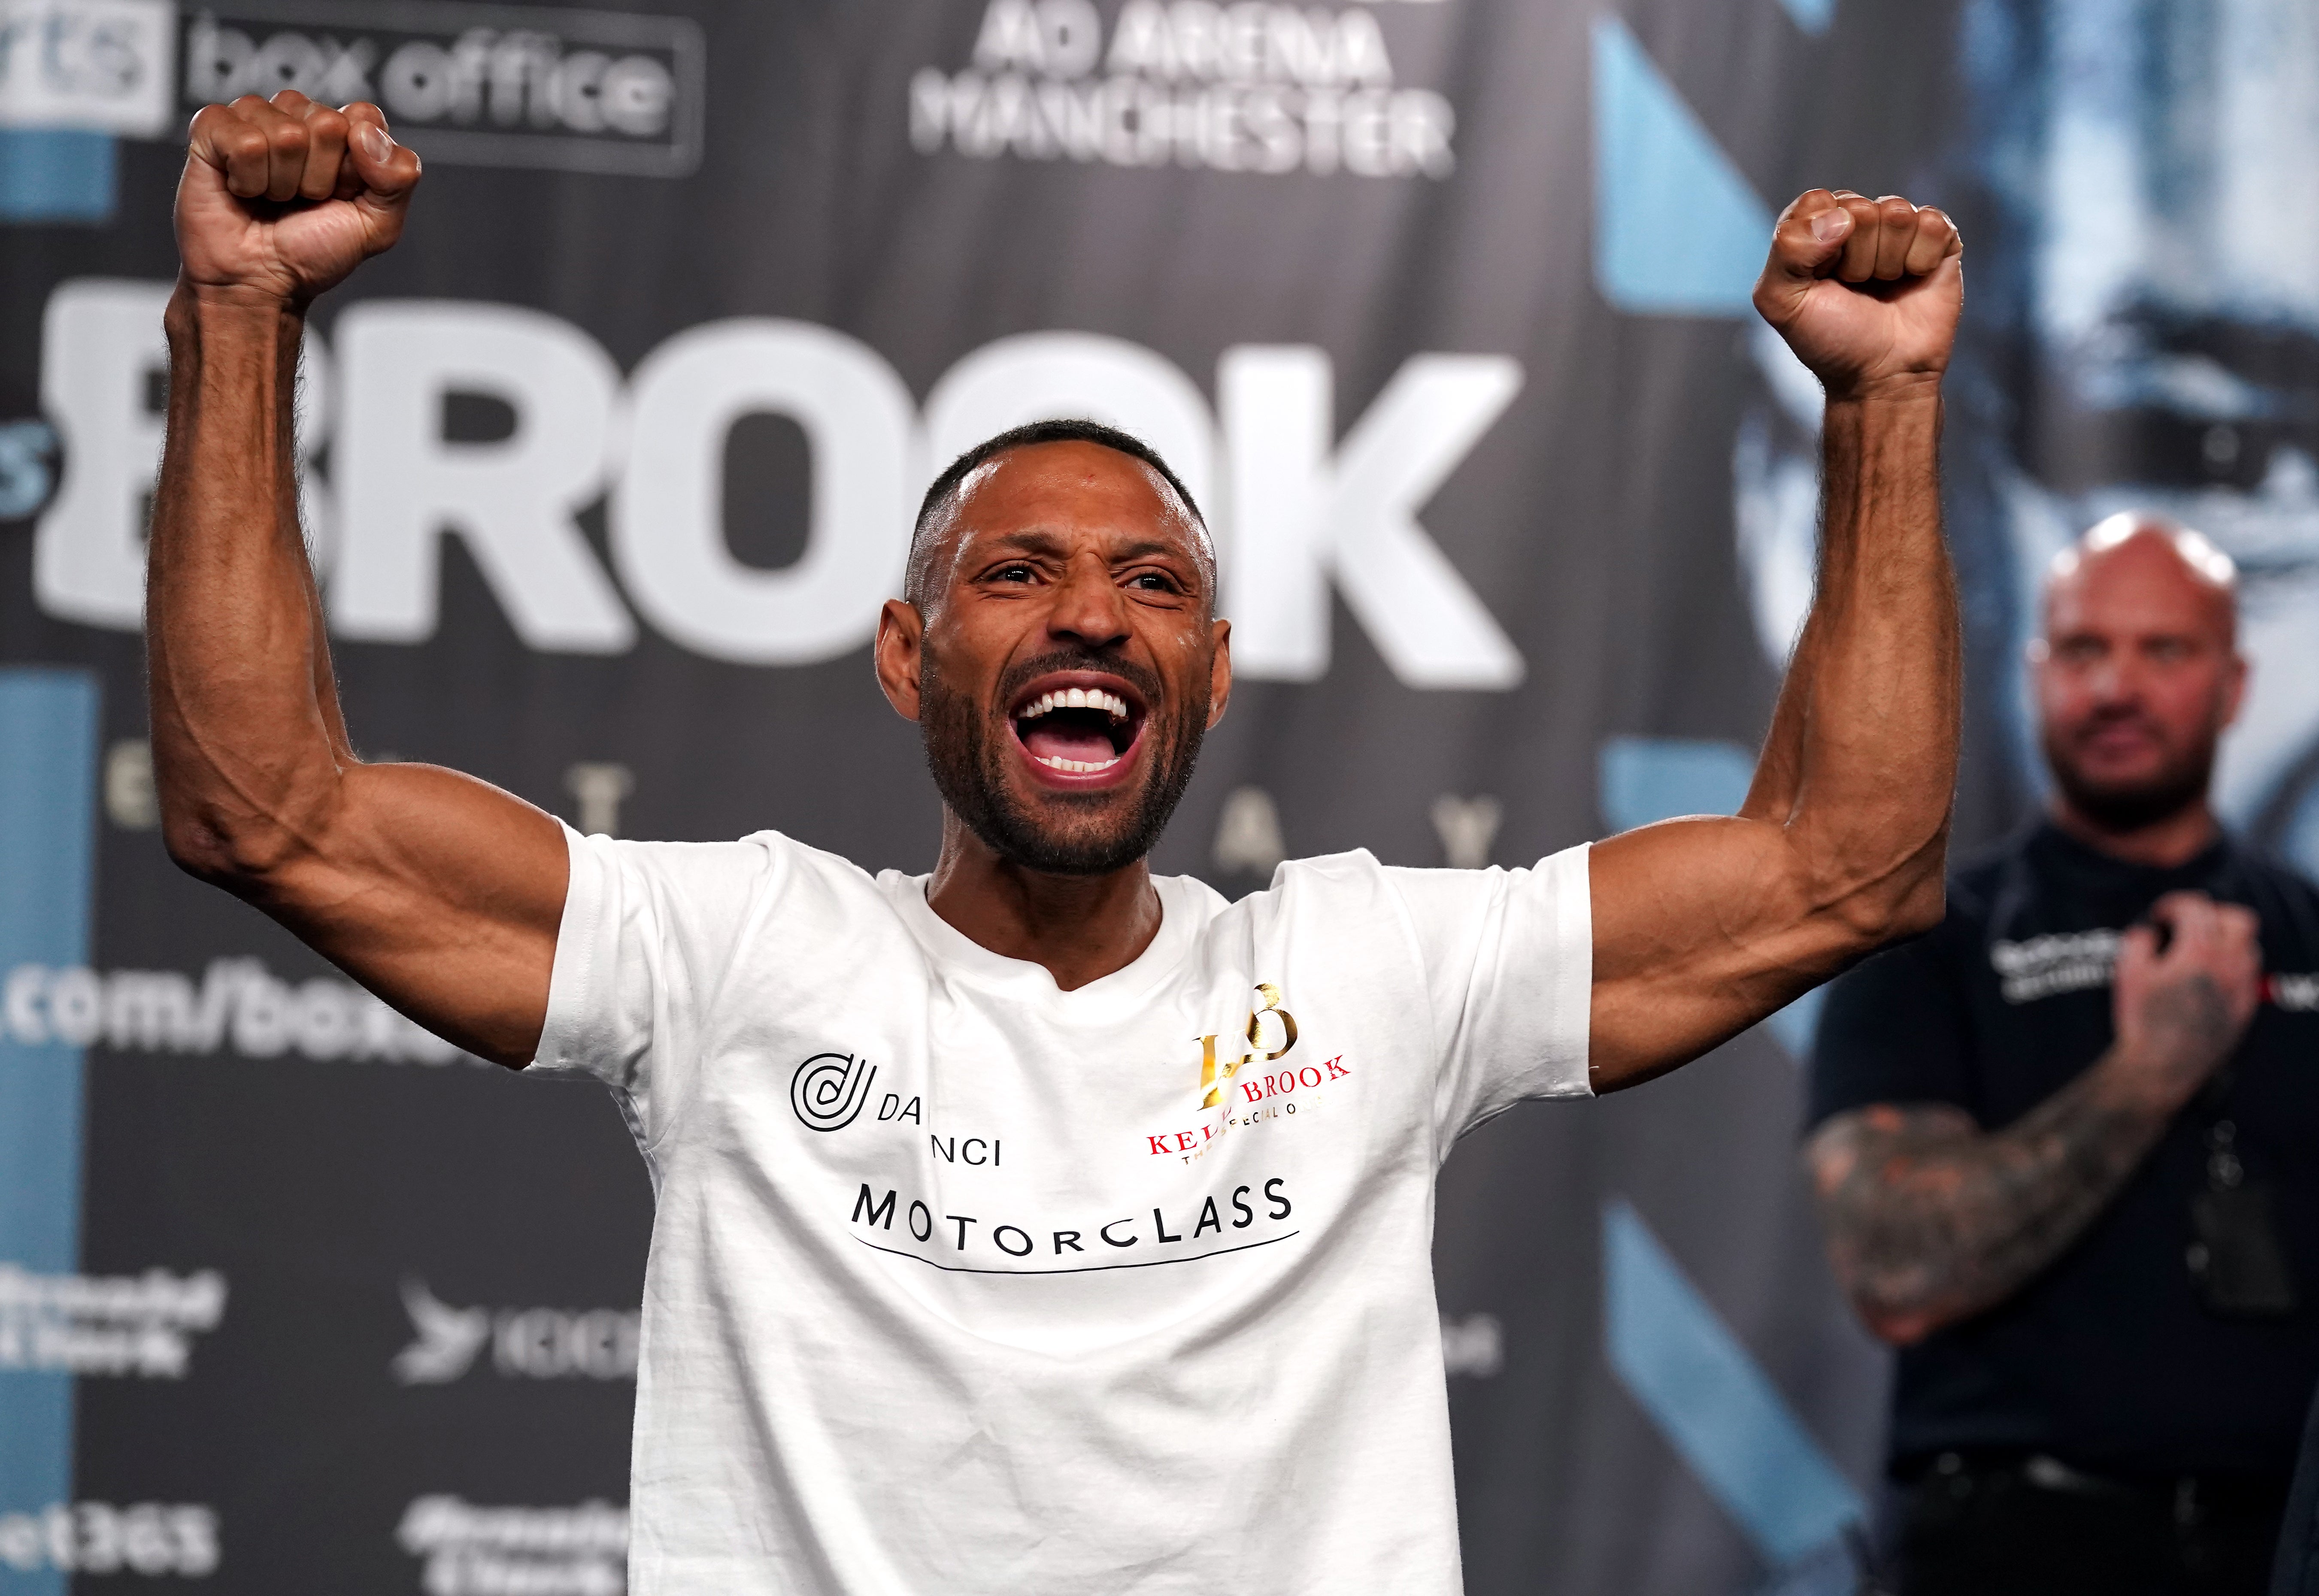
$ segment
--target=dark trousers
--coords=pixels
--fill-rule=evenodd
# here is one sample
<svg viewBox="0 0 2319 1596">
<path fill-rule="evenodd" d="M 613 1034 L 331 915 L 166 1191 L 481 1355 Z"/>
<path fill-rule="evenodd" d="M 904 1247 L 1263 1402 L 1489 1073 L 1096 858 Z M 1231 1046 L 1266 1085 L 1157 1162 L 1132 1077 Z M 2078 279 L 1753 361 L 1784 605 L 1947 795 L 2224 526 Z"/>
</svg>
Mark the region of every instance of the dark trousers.
<svg viewBox="0 0 2319 1596">
<path fill-rule="evenodd" d="M 2287 1496 L 2287 1480 L 2199 1478 L 2143 1483 L 2097 1479 L 2042 1457 L 1967 1461 L 1946 1453 L 1909 1490 L 1897 1547 L 1896 1583 L 1899 1596 L 2265 1596 Z"/>
</svg>

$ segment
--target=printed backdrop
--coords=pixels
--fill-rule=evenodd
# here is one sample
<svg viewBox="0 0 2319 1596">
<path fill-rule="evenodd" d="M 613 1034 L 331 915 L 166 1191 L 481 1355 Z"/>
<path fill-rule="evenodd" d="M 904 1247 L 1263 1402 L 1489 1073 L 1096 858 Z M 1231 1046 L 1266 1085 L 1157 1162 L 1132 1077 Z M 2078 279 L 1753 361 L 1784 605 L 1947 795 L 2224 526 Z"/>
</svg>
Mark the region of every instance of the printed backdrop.
<svg viewBox="0 0 2319 1596">
<path fill-rule="evenodd" d="M 2150 502 L 2204 525 L 2246 567 L 2255 695 L 2221 777 L 2232 821 L 2314 865 L 2319 855 L 2319 17 L 2301 0 L 629 0 L 621 13 L 425 0 L 0 0 L 0 1596 L 200 1582 L 239 1592 L 618 1592 L 648 1183 L 604 1095 L 480 1067 L 394 1016 L 248 909 L 176 874 L 158 842 L 140 693 L 140 535 L 157 454 L 178 131 L 199 103 L 283 87 L 380 101 L 429 167 L 406 241 L 320 308 L 307 357 L 301 450 L 348 720 L 365 755 L 457 765 L 600 832 L 708 839 L 772 825 L 872 868 L 931 864 L 937 812 L 913 735 L 875 692 L 865 649 L 921 484 L 956 449 L 1036 414 L 1093 413 L 1152 439 L 1194 487 L 1221 534 L 1241 686 L 1158 861 L 1243 893 L 1285 855 L 1365 846 L 1394 863 L 1509 864 L 1659 816 L 1733 807 L 1809 586 L 1817 387 L 1746 312 L 1773 209 L 1814 183 L 1948 205 L 1971 240 L 1971 314 L 1950 402 L 1949 524 L 1967 588 L 1975 691 L 1960 825 L 1976 841 L 2017 821 L 2040 789 L 2016 667 L 2038 564 L 2098 514 Z M 1616 1100 L 1517 1111 L 1467 1139 L 1445 1170 L 1437 1257 L 1470 1589 L 1480 1593 L 1838 1592 L 1877 1495 L 1884 1363 L 1833 1294 L 1793 1163 L 1809 1001 L 1674 1078 Z"/>
</svg>

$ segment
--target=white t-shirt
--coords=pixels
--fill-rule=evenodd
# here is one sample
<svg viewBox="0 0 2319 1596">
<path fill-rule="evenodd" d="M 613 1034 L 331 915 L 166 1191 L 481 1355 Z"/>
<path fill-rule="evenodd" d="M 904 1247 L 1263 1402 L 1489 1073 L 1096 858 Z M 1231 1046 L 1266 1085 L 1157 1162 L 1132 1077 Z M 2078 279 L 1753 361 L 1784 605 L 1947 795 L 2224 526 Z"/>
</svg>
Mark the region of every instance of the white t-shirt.
<svg viewBox="0 0 2319 1596">
<path fill-rule="evenodd" d="M 1437 1168 L 1459 1133 L 1523 1097 L 1585 1095 L 1592 957 L 1586 851 L 1574 848 L 1525 871 L 1385 869 L 1365 852 L 1284 864 L 1268 890 L 1231 904 L 1194 879 L 1159 878 L 1162 925 L 1133 964 L 1077 990 L 973 943 L 928 908 L 923 878 L 880 875 L 768 832 L 729 844 L 648 844 L 574 835 L 540 1065 L 594 1073 L 615 1089 L 656 1186 L 633 1457 L 631 1589 L 637 1596 L 1098 1596 L 1124 1592 L 1449 1596 L 1460 1590 L 1443 1360 L 1430 1260 Z"/>
</svg>

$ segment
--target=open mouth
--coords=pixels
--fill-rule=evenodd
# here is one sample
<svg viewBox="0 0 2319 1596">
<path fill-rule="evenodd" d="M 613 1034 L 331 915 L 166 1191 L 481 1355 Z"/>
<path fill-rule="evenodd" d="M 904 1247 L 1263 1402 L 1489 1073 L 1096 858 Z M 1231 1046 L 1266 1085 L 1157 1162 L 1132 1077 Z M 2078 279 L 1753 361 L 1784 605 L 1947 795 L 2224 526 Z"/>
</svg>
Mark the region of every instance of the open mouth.
<svg viewBox="0 0 2319 1596">
<path fill-rule="evenodd" d="M 1034 684 L 1010 713 L 1015 735 L 1032 762 L 1060 777 L 1097 777 L 1112 771 L 1126 759 L 1138 739 L 1146 712 L 1138 701 L 1115 685 L 1059 682 L 1052 679 Z"/>
</svg>

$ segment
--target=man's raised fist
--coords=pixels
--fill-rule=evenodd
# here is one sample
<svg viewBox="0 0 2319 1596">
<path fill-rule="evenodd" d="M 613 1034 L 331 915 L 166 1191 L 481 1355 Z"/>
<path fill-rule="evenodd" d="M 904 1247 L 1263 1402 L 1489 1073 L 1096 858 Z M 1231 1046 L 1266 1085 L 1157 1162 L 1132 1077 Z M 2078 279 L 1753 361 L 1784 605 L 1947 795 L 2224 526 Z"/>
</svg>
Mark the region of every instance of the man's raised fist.
<svg viewBox="0 0 2319 1596">
<path fill-rule="evenodd" d="M 183 281 L 198 292 L 263 297 L 299 306 L 338 283 L 366 257 L 390 248 L 398 238 L 421 167 L 416 153 L 394 142 L 380 109 L 364 102 L 337 111 L 285 89 L 268 101 L 254 95 L 203 109 L 194 118 L 175 208 Z"/>
<path fill-rule="evenodd" d="M 1946 214 L 1892 194 L 1873 200 L 1852 192 L 1814 189 L 1791 203 L 1776 224 L 1769 257 L 1753 296 L 1757 310 L 1822 382 L 1832 401 L 1935 389 L 1948 362 L 1962 307 L 1962 241 Z"/>
</svg>

